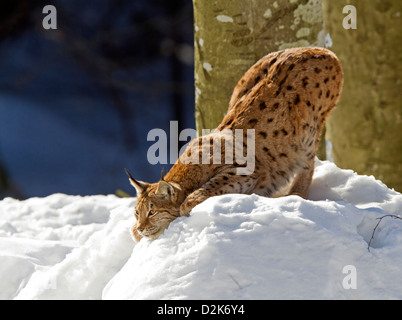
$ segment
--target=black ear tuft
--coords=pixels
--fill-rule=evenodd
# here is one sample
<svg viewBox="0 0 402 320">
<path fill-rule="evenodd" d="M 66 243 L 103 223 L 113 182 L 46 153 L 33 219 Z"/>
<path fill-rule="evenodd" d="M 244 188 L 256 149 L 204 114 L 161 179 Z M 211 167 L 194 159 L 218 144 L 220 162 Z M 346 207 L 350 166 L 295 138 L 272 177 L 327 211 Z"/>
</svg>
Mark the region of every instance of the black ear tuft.
<svg viewBox="0 0 402 320">
<path fill-rule="evenodd" d="M 129 180 L 131 184 L 136 190 L 138 195 L 144 191 L 148 186 L 149 184 L 145 182 L 141 181 L 137 181 L 137 180 L 133 178 L 129 171 L 126 168 L 125 171 L 129 178 Z"/>
</svg>

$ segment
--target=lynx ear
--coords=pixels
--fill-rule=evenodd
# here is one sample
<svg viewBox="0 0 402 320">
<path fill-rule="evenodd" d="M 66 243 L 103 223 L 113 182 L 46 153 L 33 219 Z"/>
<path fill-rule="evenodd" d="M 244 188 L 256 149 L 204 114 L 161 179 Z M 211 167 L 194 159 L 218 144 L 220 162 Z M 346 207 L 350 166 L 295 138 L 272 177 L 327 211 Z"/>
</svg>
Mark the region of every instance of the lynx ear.
<svg viewBox="0 0 402 320">
<path fill-rule="evenodd" d="M 133 178 L 127 169 L 125 169 L 125 171 L 129 178 L 129 180 L 131 184 L 136 190 L 138 195 L 144 191 L 148 186 L 149 184 L 145 182 L 141 181 L 138 181 Z"/>
<path fill-rule="evenodd" d="M 169 183 L 163 180 L 159 181 L 157 189 L 155 192 L 155 194 L 164 198 L 168 198 L 173 200 L 174 197 L 175 199 L 175 190 L 173 186 Z"/>
</svg>

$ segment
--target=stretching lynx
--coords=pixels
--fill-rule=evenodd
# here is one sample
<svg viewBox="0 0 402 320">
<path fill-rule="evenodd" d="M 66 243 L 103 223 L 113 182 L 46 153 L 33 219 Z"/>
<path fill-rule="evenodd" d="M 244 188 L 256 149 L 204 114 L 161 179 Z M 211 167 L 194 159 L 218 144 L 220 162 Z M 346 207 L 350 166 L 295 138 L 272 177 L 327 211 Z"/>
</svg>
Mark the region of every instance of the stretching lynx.
<svg viewBox="0 0 402 320">
<path fill-rule="evenodd" d="M 272 53 L 262 58 L 245 73 L 236 86 L 230 100 L 228 112 L 217 129 L 210 134 L 193 140 L 168 173 L 157 183 L 148 183 L 135 180 L 127 171 L 131 183 L 137 190 L 138 198 L 135 208 L 136 221 L 131 230 L 135 240 L 140 241 L 142 237 L 157 238 L 172 221 L 181 216 L 188 216 L 192 208 L 212 196 L 231 193 L 256 194 L 269 197 L 293 194 L 306 198 L 312 179 L 315 155 L 322 129 L 326 118 L 339 99 L 343 84 L 343 74 L 338 60 L 334 54 L 328 50 L 320 48 L 295 48 Z M 254 141 L 247 140 L 241 145 L 245 152 L 249 143 L 255 142 L 254 167 L 245 174 L 239 175 L 237 169 L 245 166 L 236 161 L 220 163 L 212 160 L 213 154 L 209 153 L 210 163 L 189 161 L 189 159 L 202 159 L 202 152 L 213 149 L 213 144 L 218 140 L 226 139 L 221 132 L 242 130 L 244 137 L 248 137 L 248 129 L 254 129 Z M 220 154 L 225 155 L 225 145 L 221 143 Z"/>
</svg>

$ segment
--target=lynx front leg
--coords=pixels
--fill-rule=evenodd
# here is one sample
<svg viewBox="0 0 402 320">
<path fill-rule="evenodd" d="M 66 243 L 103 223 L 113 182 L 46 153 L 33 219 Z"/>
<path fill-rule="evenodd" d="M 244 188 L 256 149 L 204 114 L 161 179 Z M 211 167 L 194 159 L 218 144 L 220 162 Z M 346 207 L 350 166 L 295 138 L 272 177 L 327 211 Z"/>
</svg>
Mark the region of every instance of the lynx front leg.
<svg viewBox="0 0 402 320">
<path fill-rule="evenodd" d="M 303 169 L 303 171 L 298 174 L 295 178 L 291 189 L 289 193 L 291 195 L 298 195 L 305 199 L 307 199 L 308 198 L 309 188 L 311 184 L 314 171 L 314 160 L 311 160 Z"/>
<path fill-rule="evenodd" d="M 217 175 L 211 179 L 200 188 L 191 193 L 184 201 L 180 208 L 180 216 L 188 216 L 190 212 L 195 206 L 209 198 L 218 195 L 234 193 L 247 194 L 251 193 L 251 192 L 258 181 L 258 177 L 254 174 L 250 175 L 236 175 L 235 172 L 224 172 Z"/>
</svg>

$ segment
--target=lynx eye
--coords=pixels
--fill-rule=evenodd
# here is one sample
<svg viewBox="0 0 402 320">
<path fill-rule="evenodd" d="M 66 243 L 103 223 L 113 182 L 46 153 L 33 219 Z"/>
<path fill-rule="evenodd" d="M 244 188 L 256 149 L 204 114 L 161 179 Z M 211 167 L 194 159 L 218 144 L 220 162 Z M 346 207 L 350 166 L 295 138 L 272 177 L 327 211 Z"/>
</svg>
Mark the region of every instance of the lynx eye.
<svg viewBox="0 0 402 320">
<path fill-rule="evenodd" d="M 136 209 L 135 211 L 135 215 L 138 216 L 139 216 L 139 213 Z"/>
<path fill-rule="evenodd" d="M 148 214 L 148 216 L 151 216 L 157 213 L 158 212 L 153 211 L 149 211 Z"/>
</svg>

